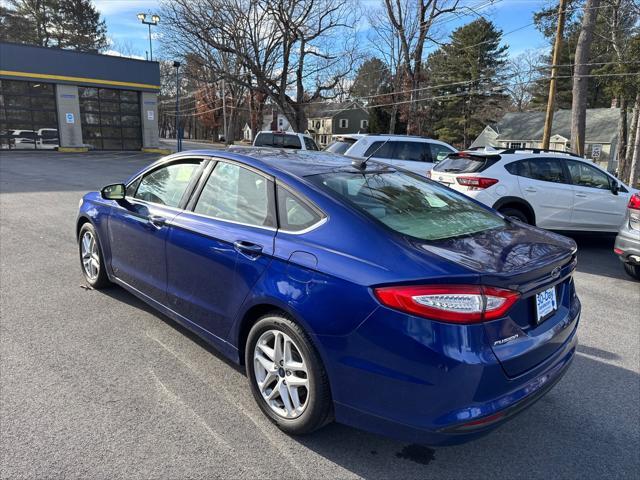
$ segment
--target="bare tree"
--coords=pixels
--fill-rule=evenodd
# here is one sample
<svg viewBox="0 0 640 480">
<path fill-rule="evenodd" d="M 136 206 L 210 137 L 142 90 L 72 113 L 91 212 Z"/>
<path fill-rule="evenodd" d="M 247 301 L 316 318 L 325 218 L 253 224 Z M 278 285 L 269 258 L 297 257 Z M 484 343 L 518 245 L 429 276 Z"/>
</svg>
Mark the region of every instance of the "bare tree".
<svg viewBox="0 0 640 480">
<path fill-rule="evenodd" d="M 586 116 L 588 87 L 588 75 L 591 69 L 589 65 L 591 46 L 593 40 L 600 4 L 600 0 L 587 0 L 584 8 L 584 12 L 581 29 L 578 39 L 575 52 L 575 66 L 573 78 L 572 101 L 571 134 L 571 145 L 574 152 L 581 156 L 584 155 L 585 145 Z"/>
<path fill-rule="evenodd" d="M 519 112 L 525 111 L 529 105 L 533 97 L 533 89 L 537 80 L 543 75 L 540 66 L 545 63 L 543 55 L 536 51 L 532 50 L 528 50 L 508 60 L 506 68 L 506 74 L 508 78 L 508 83 L 505 88 L 511 97 L 515 109 Z"/>
<path fill-rule="evenodd" d="M 306 106 L 334 93 L 341 84 L 341 80 L 352 71 L 356 43 L 353 38 L 357 10 L 353 8 L 353 3 L 347 0 L 175 0 L 164 2 L 165 45 L 176 55 L 193 52 L 205 60 L 215 75 L 229 84 L 249 89 L 254 99 L 259 92 L 264 99 L 268 98 L 279 107 L 297 131 L 306 129 Z M 238 68 L 226 68 L 231 64 L 218 62 L 216 58 L 224 55 Z"/>
<path fill-rule="evenodd" d="M 413 2 L 405 0 L 383 0 L 388 20 L 392 28 L 397 34 L 399 42 L 403 72 L 407 77 L 411 92 L 411 100 L 407 117 L 407 133 L 412 134 L 420 133 L 420 122 L 417 114 L 418 102 L 414 100 L 423 80 L 423 67 L 425 46 L 427 41 L 436 41 L 433 35 L 435 22 L 438 18 L 456 11 L 460 0 L 417 0 Z M 417 31 L 412 28 L 413 22 L 417 22 Z"/>
</svg>

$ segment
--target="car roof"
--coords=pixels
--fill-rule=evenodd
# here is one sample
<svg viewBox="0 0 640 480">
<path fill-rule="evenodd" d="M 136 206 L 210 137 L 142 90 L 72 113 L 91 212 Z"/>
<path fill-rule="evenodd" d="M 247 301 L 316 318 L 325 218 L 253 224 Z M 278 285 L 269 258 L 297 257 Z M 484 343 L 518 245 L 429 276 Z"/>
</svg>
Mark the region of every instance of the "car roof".
<svg viewBox="0 0 640 480">
<path fill-rule="evenodd" d="M 183 156 L 209 156 L 238 161 L 273 175 L 287 174 L 297 177 L 304 177 L 339 170 L 356 170 L 351 164 L 352 159 L 344 156 L 323 151 L 316 151 L 293 149 L 282 149 L 266 147 L 256 147 L 234 146 L 226 150 L 192 150 L 167 157 L 173 159 Z M 388 166 L 371 161 L 371 165 L 376 164 L 388 169 Z"/>
</svg>

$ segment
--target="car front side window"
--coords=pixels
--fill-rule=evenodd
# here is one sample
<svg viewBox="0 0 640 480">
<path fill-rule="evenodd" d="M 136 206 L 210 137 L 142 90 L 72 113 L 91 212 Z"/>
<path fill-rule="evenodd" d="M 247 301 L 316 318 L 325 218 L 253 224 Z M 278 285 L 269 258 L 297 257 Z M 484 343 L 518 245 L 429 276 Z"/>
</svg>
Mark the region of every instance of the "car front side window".
<svg viewBox="0 0 640 480">
<path fill-rule="evenodd" d="M 187 188 L 201 161 L 197 160 L 175 163 L 157 169 L 143 176 L 134 194 L 134 198 L 149 202 L 172 207 L 178 207 Z"/>
<path fill-rule="evenodd" d="M 593 167 L 582 162 L 574 161 L 568 161 L 567 164 L 572 183 L 579 186 L 608 190 L 611 189 L 611 185 L 609 177 L 603 172 Z"/>
<path fill-rule="evenodd" d="M 219 162 L 209 177 L 195 206 L 194 212 L 214 218 L 253 226 L 270 227 L 275 227 L 273 211 L 273 191 L 272 182 L 265 177 L 253 171 L 231 163 Z"/>
</svg>

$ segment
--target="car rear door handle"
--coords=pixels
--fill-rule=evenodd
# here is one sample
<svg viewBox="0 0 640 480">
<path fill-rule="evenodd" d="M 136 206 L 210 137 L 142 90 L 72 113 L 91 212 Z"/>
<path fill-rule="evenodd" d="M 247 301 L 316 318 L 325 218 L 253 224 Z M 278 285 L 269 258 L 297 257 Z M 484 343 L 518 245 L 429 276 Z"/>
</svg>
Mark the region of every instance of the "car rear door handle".
<svg viewBox="0 0 640 480">
<path fill-rule="evenodd" d="M 524 191 L 531 192 L 532 192 L 532 193 L 537 191 L 538 190 L 532 187 L 528 187 L 524 189 L 526 190 Z"/>
<path fill-rule="evenodd" d="M 589 197 L 588 196 L 587 194 L 581 193 L 575 193 L 576 197 L 585 198 Z"/>
<path fill-rule="evenodd" d="M 148 222 L 153 226 L 157 228 L 162 228 L 166 223 L 166 218 L 158 215 L 150 215 L 148 218 Z"/>
<path fill-rule="evenodd" d="M 241 254 L 250 258 L 254 258 L 262 254 L 262 246 L 251 242 L 243 241 L 235 241 L 233 245 L 236 251 L 237 251 Z"/>
</svg>

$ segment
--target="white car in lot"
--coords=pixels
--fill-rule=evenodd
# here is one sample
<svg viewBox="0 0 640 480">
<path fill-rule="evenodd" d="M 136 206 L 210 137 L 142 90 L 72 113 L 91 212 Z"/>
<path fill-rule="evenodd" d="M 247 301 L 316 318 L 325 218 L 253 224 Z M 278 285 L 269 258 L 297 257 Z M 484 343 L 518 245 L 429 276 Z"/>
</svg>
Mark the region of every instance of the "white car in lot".
<svg viewBox="0 0 640 480">
<path fill-rule="evenodd" d="M 253 143 L 253 146 L 258 147 L 266 147 L 318 151 L 319 149 L 316 143 L 310 135 L 292 132 L 276 131 L 259 131 L 256 136 Z"/>
<path fill-rule="evenodd" d="M 441 141 L 415 136 L 397 135 L 367 134 L 358 139 L 343 155 L 358 159 L 364 159 L 369 157 L 388 164 L 409 170 L 420 175 L 426 176 L 428 171 L 432 169 L 436 163 L 444 159 L 451 153 L 458 152 L 455 148 Z"/>
<path fill-rule="evenodd" d="M 506 216 L 547 229 L 566 231 L 616 232 L 623 222 L 630 196 L 636 191 L 590 161 L 567 153 L 539 149 L 507 150 L 486 150 L 458 152 L 436 165 L 430 173 L 431 178 L 494 208 Z"/>
</svg>

